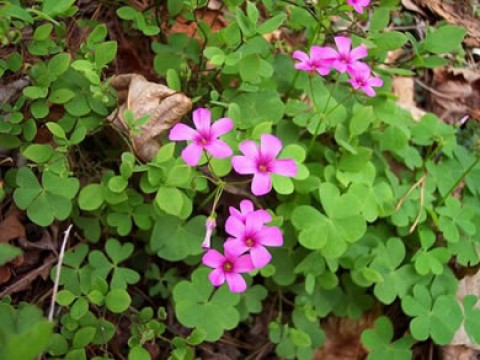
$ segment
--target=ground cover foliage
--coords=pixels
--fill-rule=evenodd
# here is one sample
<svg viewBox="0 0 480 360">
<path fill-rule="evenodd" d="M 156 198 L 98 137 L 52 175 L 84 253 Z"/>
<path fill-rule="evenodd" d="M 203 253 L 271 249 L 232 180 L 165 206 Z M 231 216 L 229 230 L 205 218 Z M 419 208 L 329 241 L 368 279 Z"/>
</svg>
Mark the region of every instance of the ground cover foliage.
<svg viewBox="0 0 480 360">
<path fill-rule="evenodd" d="M 391 91 L 392 76 L 419 76 L 446 64 L 463 66 L 465 29 L 444 23 L 428 28 L 424 37 L 388 26 L 408 21 L 397 0 L 363 1 L 323 0 L 262 1 L 224 0 L 213 11 L 208 0 L 138 2 L 53 0 L 0 2 L 0 23 L 2 94 L 0 133 L 0 193 L 2 221 L 0 263 L 4 279 L 0 289 L 0 359 L 179 359 L 212 358 L 217 354 L 240 359 L 266 358 L 309 359 L 328 341 L 323 326 L 330 317 L 358 318 L 371 311 L 379 314 L 370 328 L 362 332 L 359 359 L 412 359 L 414 346 L 427 340 L 436 345 L 448 345 L 461 325 L 473 342 L 479 342 L 479 312 L 474 294 L 459 303 L 455 297 L 460 277 L 480 264 L 480 187 L 479 142 L 473 122 L 446 124 L 431 113 L 417 119 L 398 105 Z M 146 160 L 134 143 L 151 119 L 119 106 L 120 91 L 111 86 L 112 76 L 128 72 L 137 72 L 193 99 L 193 111 L 179 119 L 191 129 L 170 124 L 157 134 L 162 145 Z M 214 139 L 200 138 L 202 115 L 224 125 Z M 329 50 L 341 52 L 347 38 L 362 54 L 346 65 Z M 246 230 L 266 234 L 254 249 Z M 138 53 L 121 42 L 130 38 L 146 52 Z M 53 283 L 59 285 L 54 307 L 50 307 Z M 110 120 L 122 110 L 123 128 Z M 59 269 L 57 255 L 65 243 L 67 249 Z M 326 56 L 316 56 L 312 47 L 321 46 Z M 38 234 L 52 233 L 48 242 Z"/>
</svg>

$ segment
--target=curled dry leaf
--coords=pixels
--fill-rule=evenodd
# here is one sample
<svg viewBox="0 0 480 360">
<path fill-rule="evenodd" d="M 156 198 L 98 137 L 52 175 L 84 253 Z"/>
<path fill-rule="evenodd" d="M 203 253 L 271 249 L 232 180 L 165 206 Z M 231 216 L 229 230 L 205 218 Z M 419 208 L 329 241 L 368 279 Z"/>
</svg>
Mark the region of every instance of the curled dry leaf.
<svg viewBox="0 0 480 360">
<path fill-rule="evenodd" d="M 430 110 L 449 123 L 455 123 L 467 116 L 480 120 L 480 72 L 467 69 L 457 69 L 446 67 L 434 70 L 433 89 L 430 93 Z"/>
<path fill-rule="evenodd" d="M 147 81 L 143 76 L 136 74 L 125 74 L 114 77 L 111 84 L 118 92 L 118 96 L 120 105 L 118 109 L 111 114 L 108 118 L 112 122 L 114 126 L 129 133 L 133 149 L 138 157 L 144 161 L 149 161 L 154 157 L 160 147 L 159 136 L 169 129 L 191 110 L 192 106 L 192 102 L 186 95 L 177 92 L 163 85 Z M 123 116 L 125 110 L 132 110 L 135 120 L 145 115 L 150 115 L 149 121 L 140 127 L 141 131 L 137 134 L 131 134 Z"/>
</svg>

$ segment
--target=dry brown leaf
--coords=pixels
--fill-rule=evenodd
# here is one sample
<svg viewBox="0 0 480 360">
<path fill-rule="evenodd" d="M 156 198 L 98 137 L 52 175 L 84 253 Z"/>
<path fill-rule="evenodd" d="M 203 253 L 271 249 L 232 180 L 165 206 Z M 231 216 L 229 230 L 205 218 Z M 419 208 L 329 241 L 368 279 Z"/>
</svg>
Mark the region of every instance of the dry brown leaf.
<svg viewBox="0 0 480 360">
<path fill-rule="evenodd" d="M 450 123 L 454 123 L 467 116 L 479 119 L 480 107 L 480 72 L 467 69 L 457 69 L 445 67 L 435 69 L 433 82 L 429 97 L 431 110 L 446 122 Z"/>
<path fill-rule="evenodd" d="M 425 12 L 418 7 L 412 0 L 401 0 L 402 5 L 407 9 L 411 11 L 417 12 L 424 16 L 426 16 Z"/>
<path fill-rule="evenodd" d="M 451 1 L 441 0 L 415 0 L 413 2 L 423 8 L 427 8 L 447 21 L 448 23 L 461 26 L 468 30 L 467 38 L 465 39 L 465 43 L 470 46 L 475 47 L 480 46 L 480 19 L 476 17 L 473 11 L 473 7 L 469 0 L 455 0 Z"/>
<path fill-rule="evenodd" d="M 128 127 L 123 118 L 123 112 L 127 109 L 132 110 L 135 120 L 145 115 L 149 115 L 150 119 L 146 124 L 142 125 L 140 134 L 130 136 L 133 149 L 139 158 L 145 161 L 150 161 L 160 148 L 159 136 L 169 129 L 191 110 L 192 106 L 192 102 L 186 95 L 177 92 L 163 85 L 147 81 L 143 76 L 136 74 L 126 74 L 114 77 L 111 84 L 118 92 L 120 107 L 110 115 L 108 119 L 113 122 L 114 126 L 124 131 L 129 132 Z"/>
<path fill-rule="evenodd" d="M 16 239 L 20 237 L 25 237 L 25 229 L 19 218 L 23 215 L 17 209 L 13 207 L 7 212 L 5 219 L 0 222 L 0 243 L 4 243 Z"/>
<path fill-rule="evenodd" d="M 360 338 L 362 332 L 366 329 L 372 327 L 374 322 L 379 314 L 375 311 L 364 314 L 360 319 L 356 319 L 329 317 L 322 326 L 325 332 L 327 339 L 323 347 L 315 352 L 314 360 L 347 360 L 360 359 L 364 358 L 368 353 L 361 343 Z"/>
</svg>

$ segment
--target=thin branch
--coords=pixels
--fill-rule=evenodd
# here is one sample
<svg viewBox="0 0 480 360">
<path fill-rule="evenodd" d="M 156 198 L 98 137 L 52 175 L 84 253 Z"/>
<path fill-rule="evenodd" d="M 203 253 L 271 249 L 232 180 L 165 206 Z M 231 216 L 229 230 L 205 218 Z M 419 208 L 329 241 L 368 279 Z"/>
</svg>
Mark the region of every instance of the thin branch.
<svg viewBox="0 0 480 360">
<path fill-rule="evenodd" d="M 55 302 L 58 291 L 59 284 L 62 264 L 63 264 L 64 256 L 67 242 L 73 225 L 71 223 L 64 233 L 64 236 L 59 256 L 57 265 L 55 278 L 52 297 L 48 316 L 48 320 L 52 322 L 53 321 L 53 317 L 55 306 Z"/>
</svg>

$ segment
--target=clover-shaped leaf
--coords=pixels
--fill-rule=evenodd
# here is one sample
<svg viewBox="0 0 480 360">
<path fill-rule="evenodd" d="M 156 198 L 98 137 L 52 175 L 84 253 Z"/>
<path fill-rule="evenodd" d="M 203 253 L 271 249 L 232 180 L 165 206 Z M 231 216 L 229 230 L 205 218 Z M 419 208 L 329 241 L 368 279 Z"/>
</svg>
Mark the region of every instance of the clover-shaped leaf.
<svg viewBox="0 0 480 360">
<path fill-rule="evenodd" d="M 184 222 L 173 216 L 166 215 L 157 217 L 151 235 L 150 242 L 150 246 L 157 254 L 161 258 L 171 261 L 177 261 L 182 260 L 191 255 L 197 255 L 202 253 L 201 244 L 203 240 L 205 228 L 205 216 L 199 216 L 195 217 L 186 222 Z"/>
<path fill-rule="evenodd" d="M 474 295 L 468 295 L 463 298 L 463 303 L 465 318 L 464 326 L 467 333 L 470 339 L 477 344 L 480 344 L 480 309 L 476 305 L 478 298 Z"/>
<path fill-rule="evenodd" d="M 443 233 L 447 241 L 456 243 L 460 240 L 460 230 L 469 235 L 474 235 L 476 231 L 476 228 L 474 224 L 471 220 L 475 214 L 473 210 L 468 206 L 462 206 L 459 200 L 452 197 L 448 197 L 445 202 L 445 206 L 438 209 L 437 210 L 440 215 L 439 222 L 439 228 Z"/>
<path fill-rule="evenodd" d="M 237 307 L 239 312 L 242 320 L 246 319 L 250 313 L 254 313 L 252 314 L 260 313 L 262 309 L 262 301 L 268 296 L 268 292 L 264 286 L 258 285 L 254 285 L 249 287 L 248 287 L 247 291 L 242 295 L 241 300 Z"/>
<path fill-rule="evenodd" d="M 407 264 L 399 268 L 405 258 L 406 250 L 402 240 L 398 238 L 390 238 L 385 245 L 381 244 L 375 249 L 376 256 L 371 265 L 371 268 L 377 270 L 383 276 L 384 281 L 375 285 L 374 289 L 374 293 L 377 298 L 385 304 L 389 304 L 393 302 L 397 296 L 403 297 L 411 287 L 417 283 L 420 278 L 411 264 Z"/>
<path fill-rule="evenodd" d="M 339 191 L 335 185 L 329 183 L 325 183 L 320 186 L 320 198 L 325 211 L 328 216 L 324 215 L 314 208 L 307 205 L 297 207 L 292 214 L 292 221 L 294 226 L 300 230 L 299 241 L 302 245 L 308 249 L 315 250 L 320 250 L 325 257 L 330 258 L 337 258 L 346 251 L 348 242 L 354 242 L 360 239 L 366 231 L 366 223 L 364 217 L 359 214 L 361 210 L 361 204 L 358 198 L 350 192 L 341 196 Z"/>
<path fill-rule="evenodd" d="M 128 259 L 133 252 L 134 248 L 133 244 L 129 243 L 121 244 L 117 239 L 109 239 L 106 243 L 105 248 L 107 254 L 111 260 L 106 257 L 103 252 L 96 250 L 92 251 L 89 255 L 89 261 L 94 269 L 95 274 L 102 278 L 106 278 L 111 271 L 113 270 L 111 281 L 111 289 L 126 289 L 128 285 L 137 283 L 140 279 L 139 273 L 129 268 L 117 266 L 122 262 Z"/>
<path fill-rule="evenodd" d="M 177 318 L 184 326 L 192 328 L 199 328 L 205 332 L 207 341 L 217 341 L 222 335 L 224 330 L 230 330 L 236 327 L 240 320 L 240 315 L 236 307 L 240 300 L 240 295 L 231 293 L 225 285 L 215 290 L 208 279 L 209 269 L 201 268 L 193 272 L 191 281 L 182 281 L 177 284 L 173 291 L 173 296 L 175 303 L 175 311 Z"/>
<path fill-rule="evenodd" d="M 27 210 L 28 217 L 35 223 L 41 226 L 49 226 L 55 219 L 64 220 L 70 215 L 72 209 L 72 205 L 71 201 L 75 196 L 79 188 L 79 181 L 75 178 L 63 178 L 49 171 L 44 171 L 42 175 L 42 186 L 32 171 L 28 167 L 23 167 L 18 170 L 16 179 L 18 187 L 14 193 L 14 200 L 18 207 L 23 210 Z"/>
<path fill-rule="evenodd" d="M 407 295 L 402 300 L 402 307 L 405 313 L 413 318 L 410 323 L 410 329 L 414 338 L 423 341 L 430 337 L 438 344 L 443 345 L 449 343 L 462 322 L 463 318 L 462 310 L 458 304 L 454 295 L 440 295 L 433 301 L 431 294 L 424 285 L 416 285 L 413 289 L 413 296 Z"/>
<path fill-rule="evenodd" d="M 414 340 L 409 336 L 397 340 L 392 343 L 393 335 L 394 335 L 392 323 L 387 317 L 381 316 L 375 321 L 374 328 L 363 331 L 361 338 L 362 342 L 370 351 L 367 360 L 383 360 L 387 359 L 392 360 L 409 360 L 412 356 L 412 352 L 410 349 L 414 342 Z"/>
<path fill-rule="evenodd" d="M 81 266 L 87 255 L 89 251 L 89 247 L 85 244 L 81 244 L 73 250 L 71 250 L 65 253 L 64 262 L 60 274 L 60 285 L 63 285 L 65 289 L 70 291 L 77 296 L 81 294 L 80 277 L 81 270 Z M 51 270 L 51 275 L 52 281 L 55 277 L 57 266 Z"/>
</svg>

